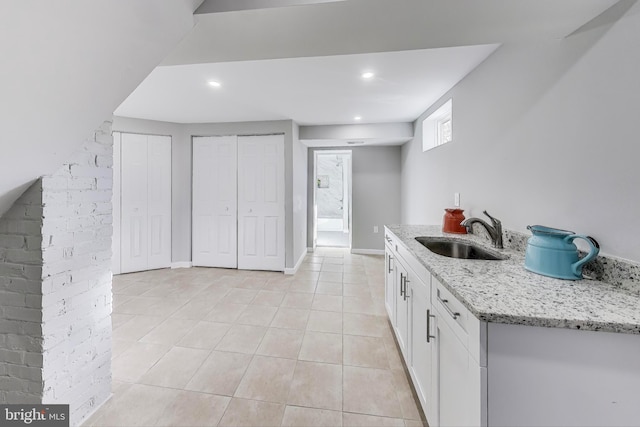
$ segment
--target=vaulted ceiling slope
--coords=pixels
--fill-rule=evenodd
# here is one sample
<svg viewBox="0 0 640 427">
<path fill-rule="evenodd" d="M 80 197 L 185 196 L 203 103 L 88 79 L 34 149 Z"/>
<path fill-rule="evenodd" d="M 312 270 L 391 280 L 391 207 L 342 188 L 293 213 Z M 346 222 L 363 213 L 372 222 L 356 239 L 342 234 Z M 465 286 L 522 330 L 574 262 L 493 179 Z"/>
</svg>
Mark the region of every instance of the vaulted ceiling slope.
<svg viewBox="0 0 640 427">
<path fill-rule="evenodd" d="M 297 6 L 198 14 L 196 27 L 164 61 L 161 65 L 177 65 L 218 62 L 368 53 L 529 41 L 542 38 L 561 39 L 615 4 L 617 0 L 445 0 L 348 0 Z M 224 4 L 267 3 L 267 0 L 206 0 L 200 10 L 230 10 L 221 8 Z"/>
<path fill-rule="evenodd" d="M 0 1 L 0 51 L 3 55 L 0 70 L 0 148 L 0 217 L 31 182 L 40 176 L 52 173 L 106 120 L 110 119 L 114 110 L 194 26 L 193 12 L 202 0 L 60 0 Z"/>
</svg>

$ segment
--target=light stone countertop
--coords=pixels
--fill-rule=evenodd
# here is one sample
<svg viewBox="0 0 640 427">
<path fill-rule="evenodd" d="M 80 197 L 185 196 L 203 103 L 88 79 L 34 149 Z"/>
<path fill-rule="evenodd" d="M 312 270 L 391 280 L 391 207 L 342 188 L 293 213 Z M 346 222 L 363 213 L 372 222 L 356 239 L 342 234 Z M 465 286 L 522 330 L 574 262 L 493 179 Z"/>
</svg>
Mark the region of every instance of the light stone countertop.
<svg viewBox="0 0 640 427">
<path fill-rule="evenodd" d="M 475 235 L 461 235 L 442 233 L 441 226 L 407 225 L 389 225 L 386 226 L 415 257 L 481 321 L 532 326 L 553 327 L 635 334 L 640 334 L 640 295 L 622 289 L 604 282 L 585 279 L 574 281 L 556 279 L 529 272 L 524 267 L 524 253 L 508 249 L 494 250 L 488 241 Z M 472 241 L 494 251 L 507 255 L 510 259 L 499 261 L 469 260 L 450 258 L 433 253 L 414 239 L 419 236 L 444 237 Z"/>
</svg>

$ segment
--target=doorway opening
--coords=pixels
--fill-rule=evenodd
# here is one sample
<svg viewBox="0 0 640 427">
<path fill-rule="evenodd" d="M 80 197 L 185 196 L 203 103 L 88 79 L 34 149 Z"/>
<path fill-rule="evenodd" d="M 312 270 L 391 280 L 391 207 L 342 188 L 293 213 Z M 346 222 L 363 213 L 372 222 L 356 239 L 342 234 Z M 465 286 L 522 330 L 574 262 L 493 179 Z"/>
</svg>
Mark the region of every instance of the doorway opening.
<svg viewBox="0 0 640 427">
<path fill-rule="evenodd" d="M 351 209 L 352 205 L 351 198 L 351 172 L 352 154 L 350 150 L 330 151 L 315 151 L 314 178 L 314 209 L 315 215 L 314 246 L 351 248 Z"/>
</svg>

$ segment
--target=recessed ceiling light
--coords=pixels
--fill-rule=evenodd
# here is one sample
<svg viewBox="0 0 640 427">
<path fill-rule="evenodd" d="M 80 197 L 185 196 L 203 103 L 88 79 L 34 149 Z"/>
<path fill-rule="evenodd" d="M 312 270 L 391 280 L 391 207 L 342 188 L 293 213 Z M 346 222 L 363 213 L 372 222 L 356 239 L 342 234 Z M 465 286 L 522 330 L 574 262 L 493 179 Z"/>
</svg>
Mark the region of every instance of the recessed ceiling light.
<svg viewBox="0 0 640 427">
<path fill-rule="evenodd" d="M 211 80 L 212 81 L 208 81 L 208 84 L 213 87 L 220 87 L 221 85 L 221 83 L 220 82 Z"/>
<path fill-rule="evenodd" d="M 356 121 L 358 121 L 362 119 L 362 117 L 360 116 L 355 116 L 354 119 Z"/>
<path fill-rule="evenodd" d="M 374 77 L 376 75 L 372 72 L 365 72 L 360 76 L 364 79 L 370 79 Z"/>
</svg>

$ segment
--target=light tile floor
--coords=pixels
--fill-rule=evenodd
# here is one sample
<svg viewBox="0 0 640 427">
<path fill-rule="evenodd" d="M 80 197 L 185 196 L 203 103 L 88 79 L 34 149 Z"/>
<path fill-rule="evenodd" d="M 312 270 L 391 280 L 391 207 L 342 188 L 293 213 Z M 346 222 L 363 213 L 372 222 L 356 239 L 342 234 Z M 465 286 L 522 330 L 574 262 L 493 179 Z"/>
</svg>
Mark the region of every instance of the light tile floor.
<svg viewBox="0 0 640 427">
<path fill-rule="evenodd" d="M 384 309 L 384 261 L 382 257 L 353 255 L 342 249 L 319 248 L 314 254 L 309 254 L 296 275 L 288 276 L 279 273 L 200 268 L 153 271 L 115 276 L 113 284 L 113 397 L 83 425 L 95 426 L 422 426 L 421 415 L 408 381 Z"/>
</svg>

